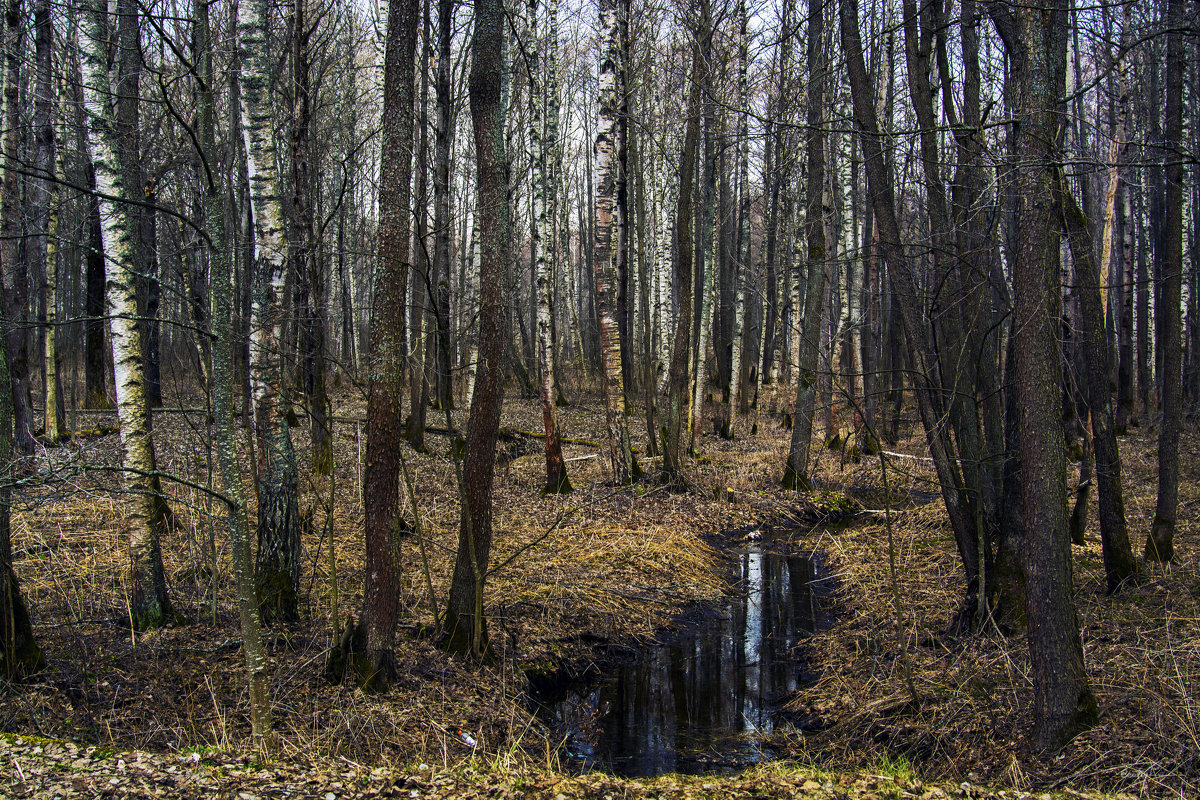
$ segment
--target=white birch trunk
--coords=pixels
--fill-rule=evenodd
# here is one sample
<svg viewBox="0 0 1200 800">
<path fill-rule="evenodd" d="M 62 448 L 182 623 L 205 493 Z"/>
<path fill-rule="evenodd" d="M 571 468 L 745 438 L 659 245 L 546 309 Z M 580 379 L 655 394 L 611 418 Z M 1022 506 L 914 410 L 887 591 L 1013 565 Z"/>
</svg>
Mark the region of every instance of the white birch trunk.
<svg viewBox="0 0 1200 800">
<path fill-rule="evenodd" d="M 130 615 L 132 627 L 139 630 L 174 622 L 174 613 L 167 593 L 161 555 L 161 537 L 165 531 L 165 506 L 158 483 L 150 414 L 147 401 L 142 344 L 138 322 L 133 229 L 129 204 L 120 200 L 128 196 L 118 163 L 111 76 L 106 62 L 108 8 L 102 0 L 93 6 L 92 31 L 82 44 L 85 67 L 84 102 L 88 117 L 87 145 L 95 170 L 106 264 L 107 297 L 125 486 L 129 496 L 126 521 L 128 531 L 132 579 Z"/>
<path fill-rule="evenodd" d="M 602 0 L 599 19 L 600 32 L 604 43 L 600 61 L 599 90 L 600 97 L 595 145 L 597 183 L 594 264 L 599 312 L 609 447 L 614 480 L 623 485 L 636 479 L 638 470 L 633 458 L 628 423 L 625 411 L 625 397 L 622 374 L 620 334 L 616 318 L 616 270 L 618 237 L 616 233 L 616 201 L 619 166 L 617 156 L 619 134 L 618 115 L 622 104 L 619 68 L 621 56 L 620 16 L 617 0 Z"/>
<path fill-rule="evenodd" d="M 258 550 L 255 568 L 255 585 L 262 614 L 290 620 L 295 618 L 299 575 L 300 528 L 297 500 L 297 469 L 291 440 L 282 364 L 282 352 L 287 244 L 282 215 L 278 164 L 269 88 L 271 64 L 263 32 L 267 22 L 264 0 L 243 0 L 238 11 L 239 49 L 243 52 L 241 105 L 240 112 L 254 220 L 254 276 L 251 313 L 250 366 L 254 415 L 260 443 L 258 526 Z"/>
</svg>

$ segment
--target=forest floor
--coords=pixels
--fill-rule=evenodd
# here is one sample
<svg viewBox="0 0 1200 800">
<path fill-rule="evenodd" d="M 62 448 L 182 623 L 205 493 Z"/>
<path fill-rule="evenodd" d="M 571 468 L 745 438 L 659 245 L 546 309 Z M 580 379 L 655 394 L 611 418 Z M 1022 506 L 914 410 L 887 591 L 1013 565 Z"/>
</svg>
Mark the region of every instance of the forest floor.
<svg viewBox="0 0 1200 800">
<path fill-rule="evenodd" d="M 384 696 L 324 680 L 336 580 L 342 627 L 361 608 L 363 579 L 362 506 L 357 490 L 365 438 L 361 397 L 338 395 L 332 513 L 329 483 L 309 477 L 305 422 L 295 429 L 305 524 L 302 620 L 266 629 L 279 757 L 262 765 L 249 752 L 245 682 L 226 534 L 202 488 L 213 479 L 204 411 L 169 409 L 154 420 L 160 469 L 168 475 L 176 523 L 163 549 L 174 601 L 188 623 L 134 637 L 129 628 L 117 442 L 112 414 L 82 413 L 72 426 L 97 433 L 40 454 L 39 476 L 15 497 L 14 558 L 49 665 L 32 682 L 4 690 L 0 709 L 0 795 L 277 796 L 774 797 L 1024 796 L 1029 793 L 1200 796 L 1200 438 L 1190 429 L 1181 443 L 1180 516 L 1174 565 L 1147 568 L 1146 580 L 1114 597 L 1105 595 L 1094 495 L 1085 546 L 1075 548 L 1076 592 L 1088 671 L 1102 708 L 1100 723 L 1054 755 L 1029 749 L 1031 689 L 1025 638 L 991 632 L 953 639 L 943 633 L 964 592 L 962 573 L 921 437 L 910 422 L 887 458 L 892 494 L 883 495 L 878 457 L 851 464 L 840 451 L 821 450 L 815 472 L 821 493 L 801 498 L 776 488 L 789 437 L 766 398 L 755 436 L 746 417 L 734 442 L 702 434 L 690 492 L 671 492 L 650 482 L 622 490 L 611 485 L 603 452 L 604 408 L 589 395 L 560 411 L 573 494 L 542 498 L 542 440 L 522 433 L 540 430 L 540 411 L 532 400 L 508 400 L 496 484 L 494 565 L 506 564 L 488 577 L 487 612 L 499 663 L 483 668 L 447 657 L 431 641 L 435 605 L 444 607 L 457 537 L 458 505 L 448 438 L 431 431 L 428 454 L 405 453 L 414 478 L 433 597 L 429 592 L 418 536 L 409 537 L 404 550 L 404 615 L 397 647 L 402 679 Z M 819 554 L 834 583 L 835 625 L 805 639 L 798 654 L 819 678 L 786 700 L 787 711 L 813 721 L 803 733 L 780 727 L 773 744 L 785 759 L 735 774 L 631 780 L 593 773 L 574 776 L 559 761 L 552 733 L 529 711 L 526 674 L 580 668 L 650 639 L 682 612 L 725 591 L 724 551 L 754 526 L 780 523 L 789 547 Z M 1153 433 L 1136 430 L 1122 440 L 1128 520 L 1137 551 L 1153 515 L 1156 460 Z M 812 523 L 842 493 L 859 500 L 844 525 L 814 527 Z M 630 417 L 636 445 L 645 453 L 645 421 Z M 890 542 L 896 559 L 895 586 L 888 568 Z M 431 426 L 445 426 L 443 412 L 429 412 Z"/>
</svg>

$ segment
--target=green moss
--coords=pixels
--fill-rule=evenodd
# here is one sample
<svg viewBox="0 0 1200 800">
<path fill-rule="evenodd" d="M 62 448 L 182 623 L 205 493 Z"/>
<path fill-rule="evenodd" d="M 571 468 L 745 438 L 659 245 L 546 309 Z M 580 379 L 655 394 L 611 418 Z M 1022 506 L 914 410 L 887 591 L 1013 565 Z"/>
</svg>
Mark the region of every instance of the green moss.
<svg viewBox="0 0 1200 800">
<path fill-rule="evenodd" d="M 297 606 L 298 600 L 295 584 L 290 575 L 285 571 L 280 570 L 255 574 L 255 593 L 262 619 L 266 623 L 278 620 L 290 622 L 298 618 Z"/>
<path fill-rule="evenodd" d="M 573 491 L 573 487 L 565 470 L 563 469 L 557 482 L 546 484 L 539 493 L 542 496 L 562 494 L 568 494 Z"/>
<path fill-rule="evenodd" d="M 789 464 L 786 468 L 783 476 L 780 482 L 781 487 L 790 491 L 811 491 L 813 487 L 807 476 L 799 474 Z"/>
</svg>

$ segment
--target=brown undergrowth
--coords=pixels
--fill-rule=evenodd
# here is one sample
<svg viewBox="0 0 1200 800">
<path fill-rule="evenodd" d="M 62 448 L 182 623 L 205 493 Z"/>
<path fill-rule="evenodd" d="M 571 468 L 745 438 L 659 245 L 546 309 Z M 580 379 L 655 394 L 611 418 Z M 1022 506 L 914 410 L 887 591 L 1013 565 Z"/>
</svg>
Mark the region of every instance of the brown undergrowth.
<svg viewBox="0 0 1200 800">
<path fill-rule="evenodd" d="M 448 658 L 432 645 L 433 610 L 415 537 L 404 544 L 403 620 L 397 649 L 402 678 L 388 695 L 374 696 L 323 681 L 324 656 L 331 639 L 327 526 L 335 544 L 343 626 L 362 604 L 362 507 L 357 488 L 365 433 L 361 399 L 344 394 L 336 408 L 334 506 L 327 521 L 328 486 L 308 477 L 304 425 L 293 429 L 302 464 L 301 508 L 305 518 L 302 623 L 268 629 L 273 709 L 286 759 L 345 759 L 356 764 L 427 762 L 448 767 L 470 758 L 554 768 L 554 741 L 524 706 L 525 672 L 577 665 L 646 639 L 695 601 L 722 593 L 721 533 L 772 520 L 805 520 L 812 507 L 775 487 L 789 434 L 764 408 L 756 435 L 728 442 L 704 433 L 688 492 L 646 483 L 629 489 L 610 486 L 603 452 L 585 441 L 563 447 L 575 493 L 559 497 L 539 497 L 544 476 L 539 437 L 540 410 L 530 401 L 509 400 L 502 424 L 511 429 L 496 480 L 496 543 L 486 602 L 499 665 L 485 669 Z M 806 641 L 804 657 L 821 679 L 789 700 L 789 707 L 822 721 L 823 731 L 781 735 L 780 745 L 793 757 L 822 769 L 879 771 L 900 766 L 923 780 L 1001 784 L 1022 790 L 1083 787 L 1157 794 L 1194 791 L 1200 755 L 1200 639 L 1196 553 L 1200 513 L 1195 436 L 1184 440 L 1177 564 L 1116 597 L 1105 597 L 1094 506 L 1087 546 L 1076 549 L 1076 584 L 1089 671 L 1101 702 L 1102 722 L 1055 756 L 1041 757 L 1025 748 L 1030 693 L 1024 639 L 990 633 L 955 641 L 938 636 L 960 599 L 962 581 L 949 528 L 918 437 L 888 449 L 894 496 L 882 497 L 876 456 L 853 465 L 838 451 L 820 450 L 815 474 L 823 490 L 850 493 L 866 508 L 850 526 L 792 532 L 795 548 L 820 551 L 836 588 L 838 623 Z M 203 411 L 156 415 L 160 467 L 167 475 L 176 523 L 163 548 L 173 597 L 191 623 L 133 638 L 124 601 L 126 573 L 116 435 L 91 437 L 40 454 L 40 475 L 19 491 L 14 540 L 16 563 L 50 665 L 34 682 L 4 694 L 0 729 L 122 750 L 209 754 L 236 751 L 249 738 L 245 688 L 226 532 L 215 512 Z M 415 479 L 436 604 L 444 606 L 457 534 L 458 507 L 448 437 L 432 431 L 429 454 L 405 453 Z M 1153 439 L 1135 436 L 1123 440 L 1131 533 L 1138 548 L 1154 509 Z M 908 704 L 900 667 L 881 513 L 885 500 L 895 511 L 903 618 L 920 705 Z M 561 412 L 562 429 L 577 440 L 599 440 L 604 429 L 603 406 L 587 398 Z M 86 428 L 110 423 L 109 415 L 91 414 Z M 633 419 L 646 467 L 644 425 Z M 243 452 L 248 491 L 253 466 Z"/>
</svg>

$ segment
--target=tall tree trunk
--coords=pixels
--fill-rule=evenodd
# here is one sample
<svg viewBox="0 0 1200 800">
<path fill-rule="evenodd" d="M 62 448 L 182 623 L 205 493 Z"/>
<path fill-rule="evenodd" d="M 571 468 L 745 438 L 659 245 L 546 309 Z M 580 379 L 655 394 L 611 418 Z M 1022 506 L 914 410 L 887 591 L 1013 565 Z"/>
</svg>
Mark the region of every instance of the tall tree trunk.
<svg viewBox="0 0 1200 800">
<path fill-rule="evenodd" d="M 58 443 L 64 424 L 62 410 L 62 390 L 58 367 L 57 330 L 57 310 L 58 196 L 56 142 L 53 114 L 54 95 L 53 74 L 53 29 L 49 0 L 39 0 L 35 9 L 36 51 L 35 125 L 37 178 L 31 187 L 34 210 L 34 225 L 35 239 L 32 244 L 33 261 L 30 272 L 44 277 L 44 301 L 46 324 L 44 359 L 46 393 L 44 414 L 46 439 L 52 444 Z"/>
<path fill-rule="evenodd" d="M 451 159 L 455 129 L 455 112 L 452 79 L 452 43 L 455 0 L 438 0 L 438 45 L 435 90 L 437 113 L 437 125 L 435 135 L 434 199 L 435 211 L 434 215 L 436 294 L 434 300 L 437 328 L 437 396 L 439 406 L 444 410 L 452 409 L 454 396 L 451 375 L 450 286 L 452 229 L 451 208 L 452 189 L 451 182 Z M 460 241 L 460 248 L 467 244 Z"/>
<path fill-rule="evenodd" d="M 967 577 L 967 594 L 964 609 L 973 613 L 977 586 L 979 558 L 976 520 L 964 496 L 963 480 L 955 459 L 949 432 L 944 424 L 947 412 L 938 378 L 937 354 L 919 302 L 919 281 L 913 261 L 903 247 L 894 195 L 894 178 L 891 164 L 885 159 L 872 86 L 864 62 L 855 0 L 840 0 L 841 38 L 846 55 L 856 121 L 859 128 L 869 189 L 881 250 L 888 267 L 892 295 L 908 347 L 908 354 L 922 425 Z"/>
<path fill-rule="evenodd" d="M 682 439 L 686 420 L 686 407 L 690 400 L 689 383 L 689 366 L 691 359 L 692 310 L 693 306 L 692 290 L 695 267 L 693 196 L 700 137 L 701 91 L 708 80 L 701 75 L 708 68 L 705 56 L 711 47 L 710 8 L 708 0 L 699 0 L 700 9 L 699 22 L 693 36 L 690 82 L 683 148 L 680 159 L 680 176 L 674 228 L 675 243 L 673 293 L 676 315 L 669 370 L 667 415 L 663 448 L 663 481 L 681 483 L 684 479 L 685 452 Z M 662 213 L 671 213 L 665 206 Z"/>
<path fill-rule="evenodd" d="M 28 357 L 29 275 L 28 265 L 22 262 L 22 233 L 19 173 L 23 165 L 21 153 L 21 99 L 24 28 L 20 0 L 8 0 L 5 6 L 4 44 L 5 76 L 3 91 L 4 112 L 2 197 L 0 201 L 0 260 L 5 286 L 3 312 L 8 324 L 5 330 L 9 360 L 10 386 L 3 387 L 12 394 L 13 445 L 15 458 L 33 455 L 35 445 L 33 411 L 30 399 L 30 373 Z"/>
<path fill-rule="evenodd" d="M 413 200 L 414 226 L 412 265 L 412 280 L 410 370 L 409 396 L 410 406 L 406 436 L 415 451 L 424 453 L 427 449 L 424 441 L 429 397 L 429 360 L 432 338 L 430 306 L 433 299 L 430 250 L 428 246 L 428 173 L 429 153 L 428 130 L 428 101 L 430 50 L 430 22 L 429 3 L 423 2 L 422 25 L 422 50 L 417 62 L 420 66 L 420 88 L 416 96 L 414 162 L 415 183 Z"/>
<path fill-rule="evenodd" d="M 1059 209 L 1054 192 L 1054 165 L 1061 162 L 1060 143 L 1067 45 L 1067 2 L 1053 0 L 1015 8 L 992 1 L 988 8 L 1008 52 L 1013 107 L 1016 117 L 1016 180 L 1020 250 L 1014 262 L 1014 339 L 1016 359 L 1016 390 L 1021 426 L 1019 443 L 1025 536 L 1026 610 L 1034 692 L 1034 745 L 1044 749 L 1056 749 L 1096 721 L 1098 708 L 1087 678 L 1074 603 L 1065 480 L 1065 449 L 1060 414 L 1060 348 L 1058 340 L 1061 319 Z"/>
<path fill-rule="evenodd" d="M 83 46 L 87 77 L 83 91 L 89 119 L 88 145 L 95 169 L 101 209 L 102 233 L 107 261 L 107 296 L 114 355 L 114 381 L 116 388 L 125 488 L 130 496 L 126 523 L 130 542 L 131 582 L 130 617 L 134 629 L 142 630 L 172 623 L 176 618 L 168 595 L 161 553 L 161 539 L 167 528 L 167 510 L 159 485 L 148 402 L 136 285 L 135 237 L 137 231 L 132 203 L 124 202 L 138 187 L 128 187 L 118 161 L 119 138 L 110 86 L 115 85 L 107 63 L 108 22 L 106 4 L 97 1 L 92 8 L 92 30 Z"/>
<path fill-rule="evenodd" d="M 291 52 L 293 93 L 293 115 L 291 142 L 291 213 L 288 220 L 291 227 L 288 250 L 292 279 L 299 295 L 299 356 L 303 387 L 308 402 L 311 448 L 311 468 L 318 476 L 332 473 L 332 437 L 329 401 L 326 386 L 326 315 L 328 287 L 324 266 L 314 248 L 315 226 L 313 204 L 309 195 L 312 187 L 311 164 L 312 89 L 310 72 L 312 23 L 308 17 L 306 0 L 294 0 L 291 21 Z"/>
<path fill-rule="evenodd" d="M 695 453 L 695 441 L 703 412 L 703 398 L 708 378 L 707 364 L 709 344 L 712 337 L 714 309 L 713 299 L 714 277 L 714 230 L 715 224 L 717 152 L 716 127 L 716 102 L 712 96 L 713 84 L 711 69 L 705 69 L 704 76 L 706 96 L 703 111 L 703 127 L 702 207 L 695 235 L 695 303 L 696 315 L 693 324 L 696 343 L 693 349 L 691 374 L 692 392 L 688 423 L 689 451 Z M 711 57 L 711 41 L 707 41 L 705 59 Z"/>
<path fill-rule="evenodd" d="M 604 385 L 609 452 L 614 481 L 621 486 L 639 478 L 640 470 L 633 456 L 625 405 L 620 320 L 622 294 L 619 285 L 622 242 L 617 230 L 620 220 L 621 162 L 620 112 L 622 107 L 620 82 L 622 55 L 622 21 L 620 0 L 602 0 L 599 13 L 599 24 L 603 43 L 600 66 L 600 95 L 595 146 L 597 176 L 593 264 L 601 332 Z"/>
<path fill-rule="evenodd" d="M 739 0 L 737 9 L 738 29 L 736 48 L 738 91 L 737 109 L 738 127 L 737 167 L 739 184 L 736 235 L 732 252 L 735 272 L 734 317 L 731 339 L 732 351 L 726 393 L 728 400 L 726 421 L 721 432 L 725 439 L 735 438 L 736 422 L 740 407 L 739 393 L 741 389 L 743 363 L 745 346 L 743 329 L 746 322 L 746 308 L 754 291 L 747 288 L 750 278 L 750 265 L 748 256 L 750 252 L 748 184 L 749 165 L 748 20 L 745 0 Z"/>
<path fill-rule="evenodd" d="M 531 230 L 531 246 L 536 263 L 537 323 L 537 352 L 541 379 L 540 384 L 545 440 L 546 481 L 542 493 L 554 494 L 572 491 L 566 472 L 558 427 L 555 384 L 555 357 L 552 327 L 553 264 L 556 260 L 553 222 L 556 199 L 556 183 L 547 153 L 556 155 L 558 146 L 557 91 L 557 0 L 548 0 L 547 10 L 550 23 L 546 32 L 548 56 L 545 88 L 539 86 L 537 0 L 529 0 L 529 15 L 535 44 L 530 59 L 530 95 L 529 99 L 532 171 L 531 188 L 535 217 Z M 550 107 L 543 141 L 541 113 L 543 102 Z"/>
<path fill-rule="evenodd" d="M 1135 285 L 1134 226 L 1131 196 L 1134 189 L 1126 182 L 1122 182 L 1117 210 L 1117 232 L 1121 239 L 1120 277 L 1117 320 L 1118 336 L 1118 357 L 1116 431 L 1119 435 L 1125 434 L 1130 424 L 1136 424 L 1137 420 L 1134 410 L 1135 371 L 1134 326 Z"/>
<path fill-rule="evenodd" d="M 1162 423 L 1158 447 L 1158 489 L 1155 517 L 1143 551 L 1147 560 L 1169 562 L 1173 557 L 1173 542 L 1178 506 L 1179 461 L 1178 444 L 1182 423 L 1182 345 L 1181 320 L 1183 253 L 1183 167 L 1181 157 L 1183 122 L 1183 80 L 1186 69 L 1182 30 L 1185 20 L 1186 0 L 1167 0 L 1166 120 L 1163 150 L 1166 159 L 1165 174 L 1166 187 L 1162 236 L 1161 285 L 1156 311 L 1160 326 L 1156 326 L 1156 341 L 1161 342 Z"/>
<path fill-rule="evenodd" d="M 366 465 L 363 488 L 366 522 L 366 576 L 363 617 L 356 635 L 356 669 L 362 686 L 383 691 L 396 676 L 394 641 L 400 593 L 400 538 L 407 528 L 399 509 L 400 456 L 402 441 L 401 411 L 405 372 L 405 305 L 410 262 L 409 248 L 413 126 L 413 67 L 420 16 L 417 0 L 389 0 L 385 58 L 379 211 L 378 250 L 369 341 Z"/>
<path fill-rule="evenodd" d="M 254 578 L 261 613 L 265 619 L 293 620 L 297 616 L 300 564 L 300 530 L 297 500 L 297 469 L 288 420 L 290 415 L 282 355 L 288 244 L 285 234 L 277 155 L 272 120 L 271 57 L 268 51 L 268 13 L 264 0 L 246 0 L 239 8 L 239 48 L 241 52 L 241 122 L 247 145 L 246 158 L 254 220 L 254 248 L 251 350 L 251 376 L 259 456 L 257 551 Z"/>
<path fill-rule="evenodd" d="M 74 138 L 82 161 L 84 187 L 88 190 L 83 211 L 83 241 L 81 245 L 85 248 L 84 315 L 83 355 L 84 363 L 84 390 L 83 407 L 91 409 L 110 408 L 106 385 L 109 366 L 112 362 L 105 338 L 105 263 L 99 213 L 99 199 L 95 196 L 96 184 L 95 169 L 87 146 L 88 120 L 82 93 L 83 76 L 78 39 L 78 25 L 72 25 L 69 32 L 68 49 L 66 55 L 73 80 L 67 81 L 68 99 L 75 109 L 74 124 Z"/>
<path fill-rule="evenodd" d="M 13 468 L 13 406 L 11 392 L 0 390 L 0 679 L 7 681 L 18 681 L 39 671 L 44 664 L 43 654 L 33 634 L 31 620 L 12 563 L 11 520 L 11 496 L 14 479 Z M 8 365 L 6 341 L 0 338 L 0 387 L 7 387 L 10 379 Z M 4 281 L 0 280 L 0 292 L 6 288 Z"/>
<path fill-rule="evenodd" d="M 273 748 L 266 656 L 261 635 L 261 623 L 252 570 L 248 521 L 241 472 L 239 465 L 234 417 L 233 343 L 234 333 L 232 256 L 225 225 L 228 188 L 222 176 L 229 174 L 212 161 L 217 157 L 212 30 L 210 26 L 209 6 L 207 2 L 197 5 L 194 33 L 194 57 L 199 73 L 197 129 L 203 162 L 209 165 L 201 185 L 210 244 L 208 252 L 212 275 L 211 314 L 215 329 L 211 352 L 213 369 L 211 382 L 214 442 L 225 495 L 244 650 L 249 681 L 252 736 L 259 751 Z"/>
<path fill-rule="evenodd" d="M 123 180 L 133 198 L 151 201 L 145 204 L 137 203 L 129 208 L 132 242 L 133 274 L 139 311 L 137 319 L 143 351 L 147 401 L 151 408 L 161 406 L 161 387 L 156 313 L 159 293 L 154 235 L 153 186 L 148 180 L 141 150 L 140 123 L 140 86 L 143 69 L 140 36 L 141 11 L 134 0 L 116 0 L 116 57 L 114 66 L 115 122 L 117 157 Z"/>
<path fill-rule="evenodd" d="M 447 649 L 487 660 L 491 655 L 485 619 L 483 594 L 492 539 L 492 482 L 504 384 L 504 358 L 510 325 L 505 273 L 513 262 L 512 231 L 505 129 L 506 108 L 503 101 L 505 74 L 503 53 L 505 17 L 502 0 L 477 0 L 471 51 L 472 61 L 469 88 L 476 154 L 480 245 L 480 327 L 477 376 L 472 399 L 460 492 L 462 498 L 459 541 L 444 628 Z"/>
<path fill-rule="evenodd" d="M 1116 592 L 1126 581 L 1137 578 L 1139 569 L 1131 550 L 1126 524 L 1119 451 L 1117 445 L 1111 385 L 1111 356 L 1104 320 L 1100 273 L 1094 259 L 1094 249 L 1088 221 L 1063 183 L 1064 178 L 1059 175 L 1059 188 L 1068 238 L 1078 283 L 1083 319 L 1080 333 L 1084 354 L 1087 402 L 1090 414 L 1098 494 L 1103 556 L 1109 592 Z"/>
<path fill-rule="evenodd" d="M 816 397 L 820 331 L 826 279 L 825 188 L 825 138 L 823 114 L 825 105 L 826 63 L 824 28 L 825 8 L 823 0 L 809 0 L 808 66 L 807 173 L 805 224 L 807 247 L 807 275 L 803 315 L 797 351 L 797 379 L 794 416 L 789 452 L 782 480 L 784 488 L 808 491 L 812 488 L 808 468 Z"/>
</svg>

